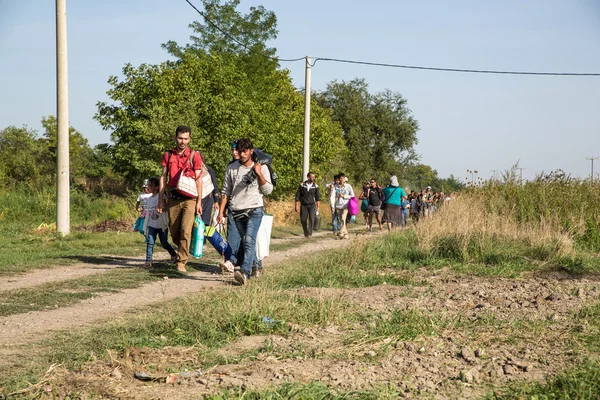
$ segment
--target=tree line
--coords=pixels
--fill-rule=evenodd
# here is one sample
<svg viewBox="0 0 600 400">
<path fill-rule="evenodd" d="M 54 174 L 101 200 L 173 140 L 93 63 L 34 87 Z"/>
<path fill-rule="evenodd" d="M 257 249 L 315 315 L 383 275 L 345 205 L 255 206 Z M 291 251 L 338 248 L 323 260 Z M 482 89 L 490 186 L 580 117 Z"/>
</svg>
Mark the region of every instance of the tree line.
<svg viewBox="0 0 600 400">
<path fill-rule="evenodd" d="M 74 184 L 85 190 L 118 190 L 119 186 L 137 188 L 143 179 L 160 173 L 159 161 L 162 153 L 173 145 L 174 127 L 183 124 L 192 127 L 193 147 L 202 151 L 207 162 L 217 171 L 223 171 L 230 159 L 229 149 L 232 140 L 247 136 L 259 147 L 274 157 L 273 166 L 279 177 L 275 195 L 285 196 L 296 188 L 301 179 L 304 112 L 304 93 L 293 85 L 289 70 L 281 68 L 276 58 L 276 49 L 266 44 L 277 37 L 277 20 L 275 14 L 261 6 L 252 8 L 245 14 L 237 10 L 241 0 L 203 0 L 205 13 L 220 29 L 201 21 L 191 23 L 191 43 L 183 46 L 171 41 L 162 45 L 172 59 L 158 64 L 124 65 L 121 77 L 112 76 L 108 78 L 110 102 L 98 102 L 95 119 L 111 136 L 111 143 L 91 147 L 81 133 L 71 127 L 71 175 Z M 384 183 L 391 174 L 397 175 L 403 184 L 415 188 L 431 185 L 437 189 L 456 190 L 461 184 L 453 178 L 440 179 L 436 171 L 421 163 L 413 148 L 417 143 L 418 123 L 407 106 L 407 100 L 400 94 L 389 90 L 372 94 L 363 79 L 349 81 L 331 81 L 326 89 L 311 96 L 311 169 L 325 179 L 342 170 L 355 184 L 373 177 Z M 52 182 L 55 169 L 56 121 L 52 116 L 42 119 L 44 131 L 41 136 L 26 128 L 7 127 L 0 132 L 0 185 L 6 186 L 18 182 Z M 13 143 L 21 143 L 22 158 L 14 153 Z M 222 30 L 229 32 L 237 41 L 232 41 Z"/>
</svg>

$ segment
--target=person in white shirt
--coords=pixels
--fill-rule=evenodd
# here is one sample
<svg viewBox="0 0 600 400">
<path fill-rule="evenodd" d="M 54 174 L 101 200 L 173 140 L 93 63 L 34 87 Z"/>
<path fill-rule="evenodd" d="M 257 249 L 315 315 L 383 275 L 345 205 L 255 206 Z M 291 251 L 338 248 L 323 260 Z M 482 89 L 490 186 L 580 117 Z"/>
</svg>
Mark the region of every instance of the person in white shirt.
<svg viewBox="0 0 600 400">
<path fill-rule="evenodd" d="M 335 204 L 336 200 L 336 190 L 339 185 L 339 175 L 334 175 L 334 182 L 327 184 L 327 188 L 329 192 L 330 198 L 330 206 L 332 217 L 332 222 L 333 234 L 336 235 L 339 233 L 340 227 L 340 221 L 336 212 Z"/>
<path fill-rule="evenodd" d="M 171 257 L 170 262 L 177 262 L 177 253 L 168 241 L 168 218 L 166 213 L 158 211 L 159 201 L 159 192 L 160 182 L 159 178 L 154 177 L 149 179 L 147 185 L 150 196 L 145 199 L 144 206 L 145 220 L 144 229 L 144 233 L 146 237 L 146 260 L 144 267 L 148 268 L 152 266 L 153 250 L 157 234 L 163 248 L 168 251 Z"/>
<path fill-rule="evenodd" d="M 348 234 L 346 220 L 348 213 L 348 204 L 351 198 L 355 196 L 352 188 L 346 181 L 346 176 L 342 173 L 340 173 L 339 176 L 340 183 L 336 189 L 336 201 L 335 203 L 336 213 L 340 221 L 340 228 L 339 235 L 340 239 L 348 239 Z"/>
</svg>

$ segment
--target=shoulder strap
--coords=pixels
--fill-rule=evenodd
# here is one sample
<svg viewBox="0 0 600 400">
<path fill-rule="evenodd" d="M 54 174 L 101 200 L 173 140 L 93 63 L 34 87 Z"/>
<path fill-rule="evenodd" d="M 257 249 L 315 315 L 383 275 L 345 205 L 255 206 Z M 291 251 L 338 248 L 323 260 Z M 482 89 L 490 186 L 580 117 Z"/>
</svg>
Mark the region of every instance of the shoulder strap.
<svg viewBox="0 0 600 400">
<path fill-rule="evenodd" d="M 191 149 L 190 150 L 190 158 L 189 160 L 191 169 L 193 170 L 194 168 L 193 162 L 194 160 L 195 151 Z"/>
</svg>

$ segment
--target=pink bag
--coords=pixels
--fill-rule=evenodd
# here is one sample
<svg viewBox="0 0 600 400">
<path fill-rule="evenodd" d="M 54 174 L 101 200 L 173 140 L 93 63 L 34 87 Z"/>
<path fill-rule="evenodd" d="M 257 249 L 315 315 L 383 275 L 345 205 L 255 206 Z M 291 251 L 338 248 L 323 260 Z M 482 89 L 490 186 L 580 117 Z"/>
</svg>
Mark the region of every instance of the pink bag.
<svg viewBox="0 0 600 400">
<path fill-rule="evenodd" d="M 351 216 L 356 215 L 359 213 L 359 209 L 358 200 L 356 197 L 352 197 L 349 202 L 348 205 L 348 209 L 349 213 Z"/>
</svg>

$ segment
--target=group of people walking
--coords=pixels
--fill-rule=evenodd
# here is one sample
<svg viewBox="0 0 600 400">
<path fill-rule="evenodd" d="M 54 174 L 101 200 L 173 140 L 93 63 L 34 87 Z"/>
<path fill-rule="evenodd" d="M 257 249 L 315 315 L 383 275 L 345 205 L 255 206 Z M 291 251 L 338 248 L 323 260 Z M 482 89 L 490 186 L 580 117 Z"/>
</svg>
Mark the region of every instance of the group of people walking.
<svg viewBox="0 0 600 400">
<path fill-rule="evenodd" d="M 191 129 L 186 126 L 178 126 L 175 133 L 175 147 L 162 155 L 162 176 L 148 179 L 144 194 L 137 199 L 146 220 L 142 229 L 146 239 L 147 249 L 145 266 L 152 266 L 153 249 L 157 235 L 162 246 L 171 256 L 170 261 L 175 264 L 178 271 L 185 273 L 190 256 L 190 245 L 195 216 L 199 215 L 207 226 L 211 225 L 214 211 L 218 225 L 227 222 L 227 241 L 232 250 L 221 263 L 223 269 L 234 273 L 233 278 L 240 284 L 244 284 L 253 276 L 259 276 L 261 265 L 256 256 L 256 238 L 264 213 L 264 196 L 272 193 L 273 185 L 269 167 L 253 160 L 255 150 L 250 139 L 243 138 L 233 142 L 231 147 L 232 159 L 226 169 L 222 187 L 220 192 L 214 171 L 208 166 L 200 152 L 192 150 L 189 146 L 191 139 Z M 169 230 L 177 251 L 168 242 L 168 234 Z"/>
<path fill-rule="evenodd" d="M 190 256 L 190 246 L 195 217 L 200 216 L 206 226 L 210 226 L 213 221 L 222 225 L 226 220 L 228 251 L 223 251 L 224 260 L 220 263 L 224 271 L 232 272 L 236 283 L 245 284 L 249 278 L 260 276 L 262 266 L 256 255 L 256 239 L 264 214 L 264 197 L 272 192 L 276 176 L 272 172 L 267 161 L 260 161 L 256 154 L 271 157 L 255 149 L 250 139 L 244 138 L 234 141 L 231 146 L 232 159 L 226 169 L 220 191 L 214 170 L 207 164 L 201 153 L 190 148 L 191 130 L 188 126 L 178 126 L 175 132 L 175 147 L 162 155 L 162 175 L 146 179 L 143 192 L 138 199 L 138 205 L 144 226 L 137 227 L 146 237 L 146 267 L 152 267 L 153 250 L 157 236 L 162 246 L 171 256 L 170 260 L 180 272 L 185 273 Z M 405 227 L 410 215 L 414 223 L 428 217 L 447 199 L 444 193 L 431 192 L 431 187 L 407 194 L 400 185 L 396 176 L 390 176 L 389 185 L 382 187 L 375 179 L 371 179 L 363 185 L 361 192 L 357 198 L 344 173 L 338 173 L 332 183 L 326 185 L 332 214 L 332 230 L 341 239 L 348 239 L 347 225 L 358 212 L 358 205 L 364 213 L 366 229 L 372 232 L 374 219 L 382 231 L 384 223 L 389 231 Z M 315 173 L 309 172 L 306 179 L 298 188 L 295 199 L 295 211 L 299 213 L 305 237 L 312 237 L 316 217 L 320 219 L 321 191 L 315 180 Z M 168 241 L 169 230 L 176 249 Z"/>
<path fill-rule="evenodd" d="M 388 232 L 400 228 L 406 228 L 409 218 L 415 223 L 432 215 L 439 206 L 451 198 L 442 192 L 433 192 L 431 187 L 424 188 L 418 193 L 412 190 L 408 195 L 400 185 L 397 176 L 391 176 L 388 185 L 383 187 L 373 178 L 365 182 L 359 195 L 360 209 L 363 213 L 367 231 L 372 232 L 374 220 L 382 232 L 387 225 Z M 341 239 L 348 239 L 348 233 L 347 225 L 351 220 L 351 202 L 356 196 L 344 173 L 340 173 L 334 177 L 334 181 L 326 185 L 329 196 L 332 216 L 332 231 Z M 319 211 L 321 199 L 320 187 L 315 183 L 315 174 L 309 171 L 306 181 L 302 182 L 296 192 L 295 203 L 295 211 L 300 213 L 300 218 L 305 237 L 311 237 L 315 217 Z"/>
</svg>

